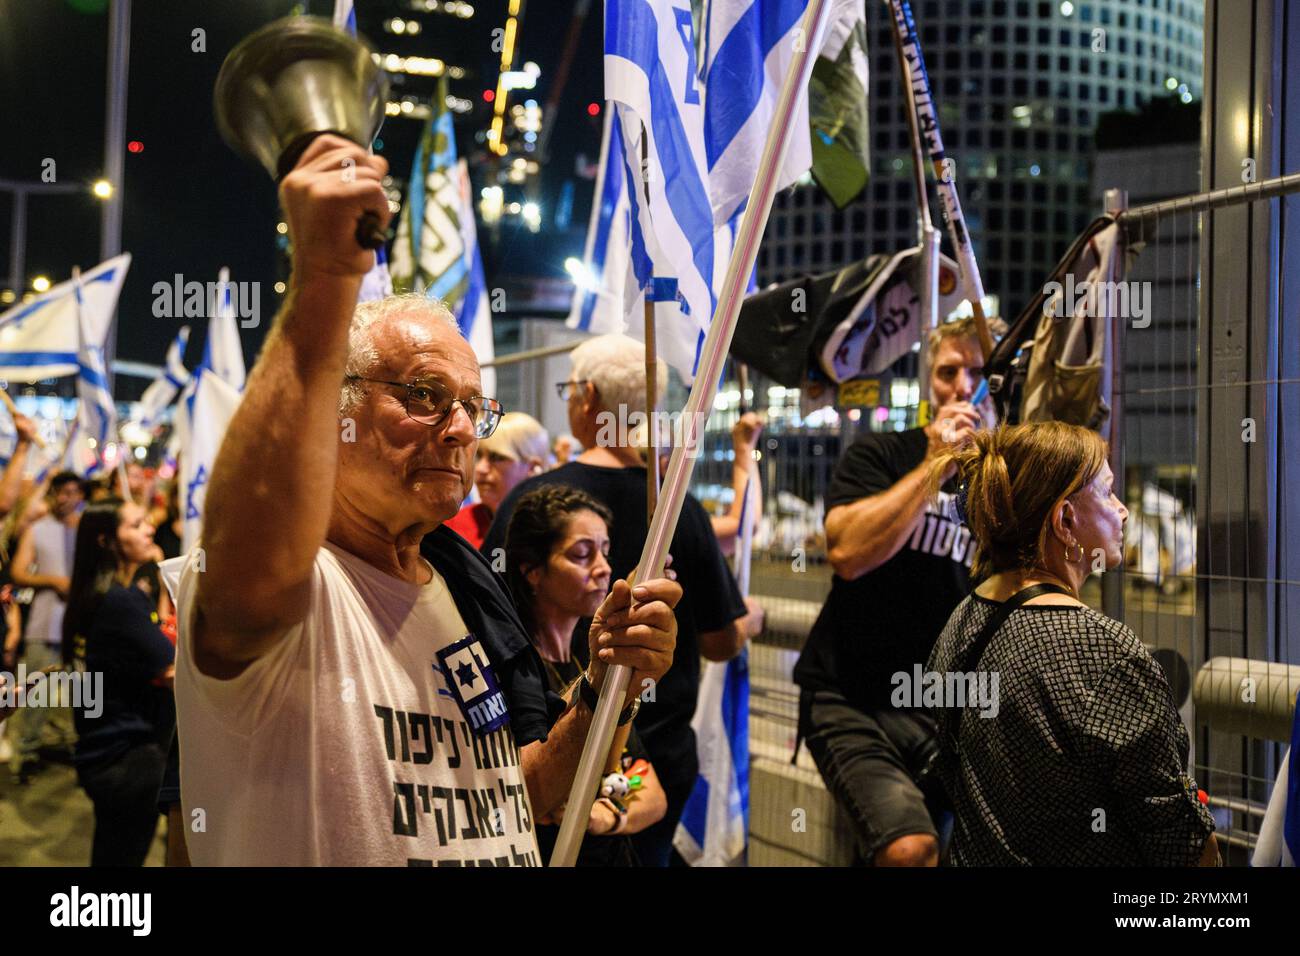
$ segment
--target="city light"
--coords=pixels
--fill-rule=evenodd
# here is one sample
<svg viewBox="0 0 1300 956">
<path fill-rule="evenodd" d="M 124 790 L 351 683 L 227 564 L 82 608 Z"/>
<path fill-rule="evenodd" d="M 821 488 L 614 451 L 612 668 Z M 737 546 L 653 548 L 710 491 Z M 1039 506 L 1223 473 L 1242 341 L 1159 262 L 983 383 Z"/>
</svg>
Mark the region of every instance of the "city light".
<svg viewBox="0 0 1300 956">
<path fill-rule="evenodd" d="M 485 223 L 491 224 L 499 221 L 502 214 L 503 191 L 500 186 L 483 187 L 480 194 L 481 198 L 479 207 Z"/>
<path fill-rule="evenodd" d="M 6 289 L 0 292 L 0 303 L 6 304 L 10 304 L 16 301 L 17 297 L 16 293 L 11 289 Z"/>
<path fill-rule="evenodd" d="M 523 204 L 521 216 L 525 223 L 532 232 L 537 232 L 540 227 L 540 208 L 536 203 L 530 202 Z"/>
<path fill-rule="evenodd" d="M 1069 0 L 1065 0 L 1060 5 L 1060 11 L 1063 16 L 1068 17 L 1072 16 L 1075 8 L 1073 3 Z"/>
<path fill-rule="evenodd" d="M 51 286 L 50 280 L 46 277 L 42 275 L 34 278 L 32 282 L 32 287 L 36 292 L 41 293 L 48 291 Z"/>
<path fill-rule="evenodd" d="M 140 141 L 135 140 L 128 142 L 127 147 L 128 151 L 134 154 L 142 153 L 144 149 L 144 144 Z"/>
<path fill-rule="evenodd" d="M 282 221 L 277 224 L 276 229 L 277 233 L 283 235 L 287 234 L 288 230 L 287 223 Z"/>
<path fill-rule="evenodd" d="M 92 186 L 92 192 L 97 198 L 105 200 L 111 198 L 114 192 L 114 186 L 106 180 L 100 179 L 95 182 Z"/>
<path fill-rule="evenodd" d="M 596 290 L 597 284 L 594 274 L 583 261 L 574 257 L 567 257 L 563 265 L 578 288 L 590 291 Z"/>
<path fill-rule="evenodd" d="M 587 111 L 588 115 L 594 117 L 600 114 L 600 104 L 593 102 L 587 106 Z"/>
</svg>

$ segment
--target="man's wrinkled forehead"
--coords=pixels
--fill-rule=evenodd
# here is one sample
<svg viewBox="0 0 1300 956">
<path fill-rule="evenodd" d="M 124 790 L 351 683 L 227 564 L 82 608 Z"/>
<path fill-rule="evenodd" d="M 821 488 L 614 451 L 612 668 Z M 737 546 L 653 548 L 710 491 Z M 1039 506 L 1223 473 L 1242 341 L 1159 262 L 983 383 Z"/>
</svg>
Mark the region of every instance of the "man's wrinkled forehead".
<svg viewBox="0 0 1300 956">
<path fill-rule="evenodd" d="M 373 342 L 378 354 L 380 368 L 387 374 L 392 374 L 402 381 L 416 380 L 422 377 L 433 377 L 455 386 L 477 390 L 480 382 L 480 369 L 474 352 L 457 330 L 444 320 L 432 315 L 417 313 L 406 313 L 384 320 L 374 335 Z"/>
</svg>

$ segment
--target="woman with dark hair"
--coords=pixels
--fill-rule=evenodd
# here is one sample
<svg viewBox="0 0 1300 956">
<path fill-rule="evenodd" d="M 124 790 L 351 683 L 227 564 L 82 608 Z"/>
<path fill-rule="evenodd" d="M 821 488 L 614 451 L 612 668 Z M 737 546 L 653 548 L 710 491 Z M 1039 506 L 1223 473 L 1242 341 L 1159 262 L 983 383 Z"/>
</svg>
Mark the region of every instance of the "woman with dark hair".
<svg viewBox="0 0 1300 956">
<path fill-rule="evenodd" d="M 586 653 L 586 640 L 572 640 L 578 620 L 593 617 L 610 587 L 611 571 L 608 563 L 610 511 L 586 493 L 564 486 L 543 486 L 519 498 L 508 524 L 505 544 L 507 585 L 527 630 L 547 670 L 552 691 L 569 698 L 586 664 L 575 659 L 574 652 Z M 599 796 L 590 807 L 587 831 L 576 865 L 583 866 L 631 866 L 639 864 L 629 836 L 658 822 L 667 810 L 666 796 L 631 723 L 640 700 L 620 714 Z M 537 821 L 536 834 L 543 859 L 551 857 L 564 809 Z"/>
<path fill-rule="evenodd" d="M 88 704 L 74 714 L 78 736 L 74 759 L 81 784 L 94 804 L 95 820 L 91 866 L 140 866 L 145 860 L 158 825 L 157 797 L 166 759 L 166 747 L 174 720 L 172 690 L 174 647 L 160 628 L 151 598 L 130 584 L 139 566 L 153 558 L 153 529 L 139 505 L 109 498 L 86 507 L 78 527 L 67 607 L 63 622 L 64 647 L 71 649 L 74 668 L 97 687 L 94 713 Z"/>
<path fill-rule="evenodd" d="M 957 499 L 978 546 L 971 580 L 983 581 L 956 608 L 931 652 L 924 684 L 951 695 L 937 712 L 939 750 L 934 767 L 954 806 L 955 822 L 949 857 L 954 865 L 1216 865 L 1218 856 L 1213 823 L 1187 770 L 1189 740 L 1164 673 L 1132 629 L 1086 606 L 1078 597 L 1090 573 L 1118 568 L 1122 560 L 1126 508 L 1114 493 L 1106 445 L 1094 431 L 1058 422 L 1041 422 L 977 432 L 970 445 L 937 458 L 930 476 L 935 488 L 955 474 L 962 490 Z"/>
</svg>

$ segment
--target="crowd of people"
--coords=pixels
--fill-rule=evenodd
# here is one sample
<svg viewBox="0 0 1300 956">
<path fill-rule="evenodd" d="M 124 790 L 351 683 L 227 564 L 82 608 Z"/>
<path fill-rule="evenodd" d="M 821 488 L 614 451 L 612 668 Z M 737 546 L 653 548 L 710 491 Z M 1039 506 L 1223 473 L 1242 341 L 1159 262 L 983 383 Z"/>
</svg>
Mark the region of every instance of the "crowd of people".
<svg viewBox="0 0 1300 956">
<path fill-rule="evenodd" d="M 643 432 L 604 425 L 645 411 L 646 363 L 641 343 L 611 334 L 575 347 L 563 383 L 569 432 L 553 442 L 538 421 L 482 395 L 479 363 L 444 306 L 417 294 L 355 304 L 371 255 L 355 245 L 353 224 L 363 211 L 387 220 L 383 159 L 329 134 L 315 139 L 280 187 L 294 255 L 290 288 L 225 437 L 207 492 L 201 549 L 187 556 L 173 602 L 155 562 L 181 553 L 176 485 L 155 496 L 142 469 L 128 473 L 125 496 L 62 473 L 24 499 L 9 471 L 0 482 L 16 545 L 7 573 L 32 598 L 23 618 L 7 604 L 6 668 L 23 644 L 29 671 L 67 664 L 104 678 L 104 713 L 60 726 L 56 710 L 31 708 L 13 723 L 15 774 L 26 777 L 41 745 L 72 746 L 79 781 L 95 807 L 93 864 L 140 865 L 165 815 L 169 862 L 202 865 L 539 865 L 547 862 L 566 814 L 586 821 L 580 866 L 671 866 L 675 828 L 699 773 L 692 722 L 703 660 L 730 661 L 764 628 L 761 605 L 741 593 L 726 558 L 741 530 L 762 421 L 747 413 L 734 426 L 733 506 L 715 517 L 686 495 L 661 579 L 631 580 L 647 536 L 647 454 Z M 935 330 L 928 344 L 933 422 L 908 431 L 866 434 L 846 449 L 827 495 L 826 537 L 834 584 L 798 661 L 799 735 L 852 826 L 859 860 L 866 865 L 1215 864 L 1213 824 L 1187 771 L 1188 739 L 1162 672 L 1133 632 L 1080 600 L 1084 579 L 1121 562 L 1125 512 L 1097 434 L 1058 422 L 998 427 L 974 400 L 982 365 L 974 325 L 960 320 Z M 614 664 L 631 671 L 598 791 L 574 809 L 566 803 L 603 683 Z M 907 692 L 907 681 L 928 673 L 993 676 L 992 695 L 953 705 Z M 21 418 L 14 467 L 21 468 L 32 426 Z"/>
</svg>

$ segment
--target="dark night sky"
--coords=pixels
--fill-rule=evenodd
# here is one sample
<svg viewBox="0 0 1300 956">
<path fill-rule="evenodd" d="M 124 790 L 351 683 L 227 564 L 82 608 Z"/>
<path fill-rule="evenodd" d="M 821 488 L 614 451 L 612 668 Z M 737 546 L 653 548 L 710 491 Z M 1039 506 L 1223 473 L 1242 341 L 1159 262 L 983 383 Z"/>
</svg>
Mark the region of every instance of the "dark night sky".
<svg viewBox="0 0 1300 956">
<path fill-rule="evenodd" d="M 126 155 L 123 248 L 135 257 L 120 302 L 117 355 L 158 364 L 183 318 L 154 318 L 152 285 L 182 272 L 186 280 L 213 281 L 220 266 L 229 265 L 233 279 L 262 282 L 262 327 L 242 331 L 250 364 L 279 299 L 271 289 L 281 270 L 275 227 L 278 217 L 273 183 L 261 169 L 244 163 L 220 140 L 212 120 L 212 86 L 225 55 L 238 40 L 262 24 L 291 12 L 290 0 L 134 0 L 132 14 L 127 139 L 143 141 L 144 152 Z M 38 180 L 43 158 L 55 158 L 59 182 L 92 181 L 102 174 L 107 33 L 107 14 L 78 10 L 105 4 L 90 0 L 0 0 L 0 123 L 6 147 L 0 151 L 0 179 Z M 572 178 L 576 155 L 584 152 L 593 163 L 599 146 L 600 120 L 586 116 L 586 103 L 601 99 L 601 16 L 598 2 L 588 17 L 555 122 L 549 160 L 543 169 L 543 230 L 537 235 L 505 229 L 496 247 L 482 234 L 489 286 L 507 268 L 515 273 L 563 275 L 562 257 L 579 252 L 590 204 L 591 181 L 576 180 L 572 229 L 557 237 L 548 220 L 563 180 Z M 440 57 L 466 68 L 468 77 L 451 85 L 451 93 L 474 100 L 475 110 L 456 119 L 459 154 L 469 157 L 476 189 L 483 181 L 474 134 L 490 123 L 490 108 L 481 98 L 483 88 L 495 85 L 497 56 L 491 49 L 491 29 L 505 23 L 506 0 L 474 0 L 476 15 L 466 22 L 438 14 L 421 14 L 423 32 L 416 38 L 393 38 L 380 25 L 389 16 L 411 16 L 397 0 L 357 0 L 360 29 L 381 51 Z M 29 200 L 26 278 L 44 273 L 57 282 L 67 278 L 74 263 L 88 269 L 99 259 L 100 206 L 88 193 Z M 545 105 L 570 22 L 571 5 L 533 0 L 526 5 L 515 68 L 531 58 L 541 66 L 541 82 L 529 95 Z M 380 135 L 395 175 L 407 176 L 421 123 L 390 118 Z M 0 272 L 8 272 L 10 199 L 0 193 Z M 432 79 L 395 77 L 393 92 L 429 95 Z M 191 319 L 190 367 L 199 359 L 205 321 Z M 118 398 L 136 396 L 146 382 L 119 376 Z M 206 30 L 206 53 L 192 52 L 191 30 Z M 328 16 L 333 0 L 311 0 L 309 12 Z"/>
</svg>

